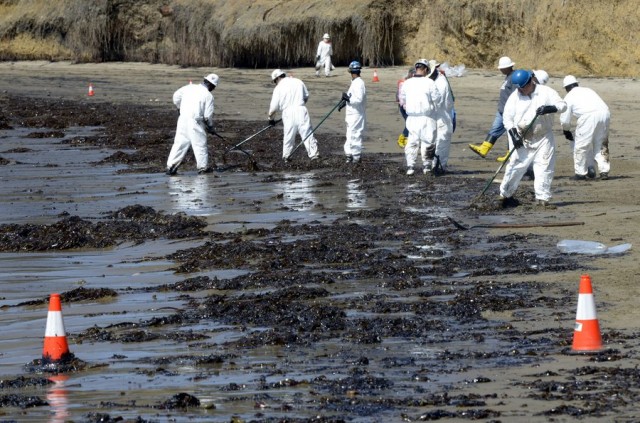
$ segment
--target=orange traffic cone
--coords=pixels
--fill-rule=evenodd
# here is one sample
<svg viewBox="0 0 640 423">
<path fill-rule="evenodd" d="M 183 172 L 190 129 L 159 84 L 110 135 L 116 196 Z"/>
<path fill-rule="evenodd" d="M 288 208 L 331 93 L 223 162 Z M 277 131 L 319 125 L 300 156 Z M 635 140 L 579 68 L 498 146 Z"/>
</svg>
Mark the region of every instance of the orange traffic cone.
<svg viewBox="0 0 640 423">
<path fill-rule="evenodd" d="M 54 293 L 50 295 L 50 299 L 45 334 L 43 353 L 43 362 L 48 363 L 59 361 L 70 353 L 67 341 L 62 315 L 60 294 Z"/>
<path fill-rule="evenodd" d="M 372 82 L 380 82 L 377 72 L 377 69 L 374 69 L 373 78 Z"/>
<path fill-rule="evenodd" d="M 94 90 L 92 84 L 90 83 L 89 85 L 88 96 L 94 96 Z"/>
<path fill-rule="evenodd" d="M 572 350 L 577 351 L 597 351 L 602 349 L 602 343 L 599 325 L 598 321 L 596 317 L 595 303 L 592 290 L 591 279 L 589 275 L 582 275 L 580 281 L 578 302 Z"/>
</svg>

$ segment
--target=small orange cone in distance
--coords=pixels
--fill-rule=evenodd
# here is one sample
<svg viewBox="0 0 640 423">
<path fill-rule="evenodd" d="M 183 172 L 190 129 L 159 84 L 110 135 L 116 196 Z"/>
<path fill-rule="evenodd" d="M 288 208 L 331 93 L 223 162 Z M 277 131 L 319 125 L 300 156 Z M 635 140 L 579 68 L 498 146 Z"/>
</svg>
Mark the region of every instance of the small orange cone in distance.
<svg viewBox="0 0 640 423">
<path fill-rule="evenodd" d="M 377 72 L 377 69 L 374 69 L 373 78 L 372 82 L 380 82 Z"/>
<path fill-rule="evenodd" d="M 43 353 L 43 362 L 57 362 L 70 353 L 67 341 L 62 315 L 60 294 L 54 293 L 50 295 L 49 307 L 46 326 Z"/>
<path fill-rule="evenodd" d="M 90 83 L 89 85 L 88 96 L 94 96 L 94 90 L 92 84 Z"/>
<path fill-rule="evenodd" d="M 596 315 L 595 304 L 590 275 L 582 275 L 580 282 L 576 319 L 572 349 L 575 351 L 597 351 L 602 349 L 602 343 L 599 325 Z"/>
</svg>

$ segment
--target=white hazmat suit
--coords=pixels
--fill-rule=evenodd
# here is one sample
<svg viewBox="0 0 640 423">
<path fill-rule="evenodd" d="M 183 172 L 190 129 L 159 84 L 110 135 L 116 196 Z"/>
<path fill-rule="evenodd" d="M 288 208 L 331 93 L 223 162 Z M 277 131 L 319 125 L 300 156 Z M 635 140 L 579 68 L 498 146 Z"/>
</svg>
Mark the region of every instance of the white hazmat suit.
<svg viewBox="0 0 640 423">
<path fill-rule="evenodd" d="M 454 100 L 451 88 L 447 79 L 446 75 L 442 74 L 436 67 L 435 71 L 436 75 L 435 84 L 440 94 L 440 100 L 436 105 L 435 115 L 437 132 L 436 137 L 436 148 L 435 153 L 439 158 L 443 170 L 446 170 L 450 150 L 451 140 L 453 132 L 453 122 Z"/>
<path fill-rule="evenodd" d="M 320 69 L 324 68 L 324 72 L 326 77 L 330 76 L 330 73 L 332 68 L 331 57 L 333 53 L 331 41 L 326 33 L 325 36 L 321 42 L 318 45 L 316 57 L 316 76 L 319 76 Z"/>
<path fill-rule="evenodd" d="M 366 90 L 364 80 L 359 76 L 352 79 L 348 92 L 349 100 L 346 104 L 345 120 L 347 125 L 346 136 L 346 140 L 344 146 L 344 152 L 347 157 L 351 157 L 354 162 L 358 162 L 360 160 L 363 147 L 362 144 L 366 122 Z"/>
<path fill-rule="evenodd" d="M 606 104 L 596 92 L 589 88 L 576 86 L 567 93 L 564 99 L 567 105 L 567 110 L 559 116 L 563 131 L 570 131 L 572 115 L 577 118 L 574 140 L 574 170 L 576 175 L 587 175 L 589 167 L 593 167 L 595 161 L 601 174 L 608 174 L 610 167 L 608 144 L 608 140 L 610 120 L 610 111 Z"/>
<path fill-rule="evenodd" d="M 419 149 L 422 153 L 422 159 L 425 173 L 431 170 L 432 162 L 435 152 L 436 128 L 436 106 L 440 101 L 440 94 L 437 89 L 434 81 L 425 76 L 417 75 L 405 81 L 401 88 L 399 99 L 407 114 L 406 125 L 409 135 L 405 150 L 405 156 L 408 174 L 413 174 L 413 170 L 416 163 Z"/>
<path fill-rule="evenodd" d="M 273 116 L 277 111 L 281 112 L 284 133 L 283 138 L 283 159 L 288 160 L 295 146 L 296 131 L 304 141 L 304 145 L 308 155 L 312 160 L 318 158 L 318 152 L 317 141 L 313 135 L 308 111 L 305 105 L 309 97 L 309 94 L 305 84 L 299 79 L 292 77 L 282 77 L 278 81 L 273 93 L 269 110 L 269 117 Z"/>
<path fill-rule="evenodd" d="M 536 121 L 528 132 L 524 136 L 524 146 L 515 150 L 512 154 L 507 164 L 502 182 L 500 186 L 500 195 L 505 198 L 512 197 L 516 191 L 521 180 L 531 163 L 533 165 L 535 198 L 540 201 L 548 202 L 551 197 L 551 184 L 553 179 L 555 166 L 555 141 L 552 129 L 553 125 L 553 114 L 537 116 Z M 566 104 L 555 90 L 546 86 L 536 85 L 530 96 L 523 95 L 517 90 L 513 92 L 506 102 L 503 115 L 503 121 L 506 131 L 517 127 L 521 136 L 536 116 L 536 110 L 541 106 L 555 106 L 560 113 L 566 110 Z"/>
<path fill-rule="evenodd" d="M 182 87 L 173 93 L 173 102 L 179 110 L 180 115 L 178 119 L 174 142 L 167 161 L 167 169 L 176 169 L 183 160 L 190 146 L 194 153 L 198 171 L 205 171 L 208 167 L 207 137 L 206 126 L 213 127 L 214 97 L 204 84 L 190 84 Z"/>
</svg>

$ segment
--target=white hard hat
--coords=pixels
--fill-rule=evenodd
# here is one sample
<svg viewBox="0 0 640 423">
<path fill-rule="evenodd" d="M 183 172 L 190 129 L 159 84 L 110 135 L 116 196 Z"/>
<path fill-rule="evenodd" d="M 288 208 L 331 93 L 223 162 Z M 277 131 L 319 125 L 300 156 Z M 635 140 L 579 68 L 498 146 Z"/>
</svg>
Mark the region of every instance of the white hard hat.
<svg viewBox="0 0 640 423">
<path fill-rule="evenodd" d="M 218 75 L 212 73 L 204 77 L 204 79 L 208 81 L 212 84 L 217 87 L 218 85 L 219 79 Z"/>
<path fill-rule="evenodd" d="M 534 75 L 540 85 L 546 85 L 546 84 L 549 80 L 549 76 L 547 72 L 543 70 L 533 70 Z"/>
<path fill-rule="evenodd" d="M 430 68 L 429 61 L 427 59 L 423 58 L 415 62 L 414 67 L 418 65 L 419 64 L 423 65 L 429 68 Z"/>
<path fill-rule="evenodd" d="M 578 82 L 574 75 L 567 75 L 563 80 L 563 87 L 566 87 L 573 84 L 577 84 Z"/>
<path fill-rule="evenodd" d="M 279 69 L 275 69 L 271 74 L 271 77 L 272 81 L 275 81 L 278 77 L 283 76 L 287 75 L 286 74 L 283 70 Z"/>
<path fill-rule="evenodd" d="M 428 65 L 430 69 L 430 73 L 429 76 L 433 75 L 434 72 L 436 72 L 436 68 L 441 64 L 434 59 L 432 59 L 428 61 Z"/>
<path fill-rule="evenodd" d="M 326 33 L 323 35 L 323 39 L 330 39 L 330 37 L 328 33 Z"/>
<path fill-rule="evenodd" d="M 515 65 L 515 61 L 514 63 L 509 57 L 506 56 L 499 58 L 498 69 L 503 69 L 511 67 Z"/>
</svg>

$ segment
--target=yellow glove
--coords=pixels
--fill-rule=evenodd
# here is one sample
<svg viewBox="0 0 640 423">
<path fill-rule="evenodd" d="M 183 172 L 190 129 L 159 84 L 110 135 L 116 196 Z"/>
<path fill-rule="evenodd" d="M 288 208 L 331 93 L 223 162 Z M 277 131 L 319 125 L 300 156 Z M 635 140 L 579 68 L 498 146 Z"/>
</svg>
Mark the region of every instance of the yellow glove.
<svg viewBox="0 0 640 423">
<path fill-rule="evenodd" d="M 400 148 L 405 148 L 405 147 L 407 143 L 407 137 L 406 137 L 402 134 L 400 134 L 398 138 L 397 143 Z"/>
</svg>

